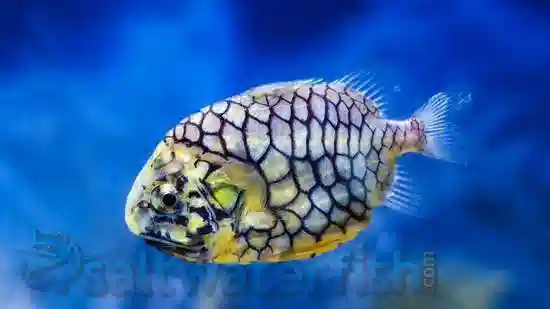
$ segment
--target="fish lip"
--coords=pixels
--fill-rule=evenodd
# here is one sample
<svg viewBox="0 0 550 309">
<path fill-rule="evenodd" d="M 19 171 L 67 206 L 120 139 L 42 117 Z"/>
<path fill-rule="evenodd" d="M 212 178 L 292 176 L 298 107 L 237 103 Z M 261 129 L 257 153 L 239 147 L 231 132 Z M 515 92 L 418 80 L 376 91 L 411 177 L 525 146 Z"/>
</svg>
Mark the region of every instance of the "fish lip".
<svg viewBox="0 0 550 309">
<path fill-rule="evenodd" d="M 154 246 L 168 251 L 171 249 L 192 252 L 199 252 L 204 246 L 204 241 L 200 238 L 191 238 L 191 241 L 188 243 L 184 243 L 173 240 L 167 236 L 163 235 L 157 231 L 150 231 L 141 234 L 140 236 L 149 244 Z"/>
<path fill-rule="evenodd" d="M 200 241 L 193 245 L 187 245 L 177 242 L 168 239 L 164 237 L 158 237 L 154 236 L 142 235 L 144 239 L 146 244 L 151 246 L 161 251 L 170 255 L 175 256 L 183 257 L 185 260 L 190 261 L 197 263 L 207 263 L 209 255 L 207 250 L 205 250 L 204 242 Z"/>
</svg>

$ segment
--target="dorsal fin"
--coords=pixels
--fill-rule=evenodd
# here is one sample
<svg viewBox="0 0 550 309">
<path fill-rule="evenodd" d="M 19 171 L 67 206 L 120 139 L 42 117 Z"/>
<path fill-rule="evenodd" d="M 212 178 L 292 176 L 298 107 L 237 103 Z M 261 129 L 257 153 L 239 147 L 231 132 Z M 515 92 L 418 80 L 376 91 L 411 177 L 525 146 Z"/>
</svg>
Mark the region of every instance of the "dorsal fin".
<svg viewBox="0 0 550 309">
<path fill-rule="evenodd" d="M 374 74 L 369 72 L 360 71 L 345 75 L 338 79 L 333 81 L 332 84 L 338 84 L 344 87 L 353 91 L 357 91 L 367 98 L 376 107 L 382 117 L 385 111 L 384 107 L 385 103 L 383 100 L 385 96 L 383 91 L 383 87 L 377 85 Z"/>
<path fill-rule="evenodd" d="M 299 88 L 305 86 L 311 86 L 325 82 L 329 85 L 336 86 L 341 89 L 351 91 L 357 94 L 357 96 L 365 97 L 364 103 L 373 107 L 368 110 L 374 110 L 377 116 L 383 116 L 385 109 L 382 107 L 386 104 L 383 102 L 384 94 L 381 87 L 377 85 L 374 78 L 374 74 L 361 71 L 355 73 L 351 73 L 344 76 L 331 82 L 327 82 L 321 78 L 314 78 L 270 83 L 254 87 L 245 91 L 241 94 L 234 97 L 235 98 L 254 97 L 252 98 L 271 97 L 281 95 L 289 91 L 294 91 Z"/>
</svg>

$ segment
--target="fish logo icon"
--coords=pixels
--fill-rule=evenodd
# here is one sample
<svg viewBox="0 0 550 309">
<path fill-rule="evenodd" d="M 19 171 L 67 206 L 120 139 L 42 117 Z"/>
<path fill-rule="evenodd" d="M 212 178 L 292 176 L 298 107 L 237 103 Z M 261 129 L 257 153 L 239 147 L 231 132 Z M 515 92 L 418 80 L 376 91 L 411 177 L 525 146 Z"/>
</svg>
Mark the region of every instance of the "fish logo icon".
<svg viewBox="0 0 550 309">
<path fill-rule="evenodd" d="M 47 291 L 56 290 L 66 295 L 69 291 L 72 285 L 82 274 L 84 264 L 81 249 L 72 242 L 70 238 L 64 235 L 56 233 L 46 233 L 36 230 L 34 234 L 34 244 L 31 248 L 19 251 L 23 254 L 23 262 L 20 267 L 20 275 L 29 288 L 43 292 Z"/>
</svg>

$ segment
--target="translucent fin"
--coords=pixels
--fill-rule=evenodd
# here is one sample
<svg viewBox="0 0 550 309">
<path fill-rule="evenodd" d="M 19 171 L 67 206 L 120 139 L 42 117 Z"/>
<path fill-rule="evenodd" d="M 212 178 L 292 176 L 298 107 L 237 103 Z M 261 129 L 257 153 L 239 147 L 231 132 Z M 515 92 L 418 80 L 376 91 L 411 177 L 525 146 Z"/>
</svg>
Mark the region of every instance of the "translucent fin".
<svg viewBox="0 0 550 309">
<path fill-rule="evenodd" d="M 416 190 L 414 181 L 406 173 L 402 166 L 396 165 L 395 173 L 396 173 L 394 182 L 386 198 L 385 203 L 386 207 L 390 208 L 409 215 L 420 218 L 424 216 L 420 210 L 420 206 L 422 199 Z"/>
<path fill-rule="evenodd" d="M 383 102 L 385 96 L 383 92 L 383 88 L 376 83 L 374 74 L 369 72 L 360 71 L 358 72 L 350 73 L 337 80 L 333 81 L 333 83 L 341 84 L 345 87 L 362 93 L 366 98 L 374 103 L 379 111 L 382 116 L 386 110 L 384 108 L 385 102 Z"/>
<path fill-rule="evenodd" d="M 466 159 L 463 157 L 464 153 L 463 149 L 464 145 L 457 126 L 452 122 L 451 118 L 453 111 L 458 111 L 461 107 L 461 99 L 454 105 L 452 99 L 445 93 L 441 92 L 431 97 L 425 105 L 420 108 L 415 112 L 414 116 L 424 124 L 426 141 L 424 148 L 423 154 L 430 157 L 462 165 L 466 165 Z"/>
</svg>

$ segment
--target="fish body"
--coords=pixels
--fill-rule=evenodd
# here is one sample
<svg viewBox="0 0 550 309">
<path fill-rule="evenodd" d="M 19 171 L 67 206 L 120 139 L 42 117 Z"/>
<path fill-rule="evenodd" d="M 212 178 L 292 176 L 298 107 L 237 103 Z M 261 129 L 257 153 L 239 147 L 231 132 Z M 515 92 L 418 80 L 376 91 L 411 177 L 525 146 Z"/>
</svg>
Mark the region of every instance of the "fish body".
<svg viewBox="0 0 550 309">
<path fill-rule="evenodd" d="M 444 159 L 450 159 L 446 142 L 452 137 L 446 129 L 444 119 L 449 99 L 443 94 L 435 95 L 408 120 L 392 120 L 383 118 L 376 94 L 357 86 L 359 79 L 351 77 L 331 82 L 316 80 L 291 81 L 262 85 L 208 106 L 184 119 L 167 133 L 137 177 L 128 197 L 126 208 L 126 223 L 133 234 L 145 238 L 148 243 L 168 253 L 196 263 L 231 263 L 276 262 L 306 259 L 334 250 L 341 244 L 353 239 L 368 226 L 374 209 L 382 205 L 409 211 L 415 195 L 400 179 L 396 160 L 405 153 L 414 152 Z"/>
</svg>

